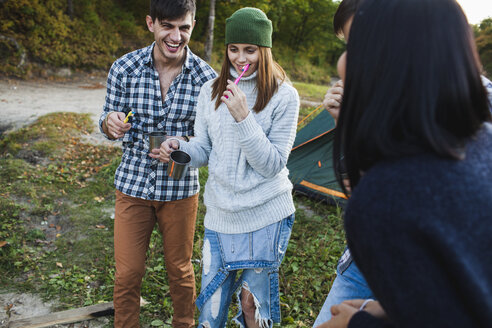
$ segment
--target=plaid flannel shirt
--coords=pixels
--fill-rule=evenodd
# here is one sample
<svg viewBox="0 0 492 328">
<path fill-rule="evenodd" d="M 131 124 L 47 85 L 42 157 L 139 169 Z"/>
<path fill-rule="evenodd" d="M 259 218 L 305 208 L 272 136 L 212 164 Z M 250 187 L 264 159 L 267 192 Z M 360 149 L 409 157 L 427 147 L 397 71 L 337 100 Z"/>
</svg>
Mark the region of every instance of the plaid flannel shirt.
<svg viewBox="0 0 492 328">
<path fill-rule="evenodd" d="M 168 136 L 193 136 L 197 100 L 201 86 L 207 81 L 217 76 L 214 70 L 206 63 L 187 49 L 187 56 L 182 68 L 182 72 L 174 79 L 166 95 L 162 98 L 158 72 L 154 69 L 152 52 L 154 44 L 127 54 L 115 61 L 108 74 L 106 99 L 102 114 L 99 121 L 99 126 L 102 133 L 102 124 L 109 112 L 116 111 L 127 113 L 131 110 L 135 114 L 129 121 L 132 125 L 131 129 L 122 137 L 123 153 L 121 163 L 116 171 L 114 181 L 116 189 L 127 195 L 148 200 L 165 201 L 172 201 L 189 197 L 199 192 L 198 169 L 191 168 L 186 176 L 180 180 L 175 180 L 166 176 L 167 165 L 148 156 L 149 152 L 149 146 L 146 140 L 146 134 L 155 131 L 165 131 Z"/>
</svg>

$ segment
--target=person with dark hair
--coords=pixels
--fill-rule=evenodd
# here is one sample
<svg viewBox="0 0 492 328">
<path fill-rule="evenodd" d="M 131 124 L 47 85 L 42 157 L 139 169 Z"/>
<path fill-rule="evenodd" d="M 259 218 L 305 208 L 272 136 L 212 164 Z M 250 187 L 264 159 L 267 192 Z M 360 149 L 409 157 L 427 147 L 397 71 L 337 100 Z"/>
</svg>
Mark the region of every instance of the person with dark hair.
<svg viewBox="0 0 492 328">
<path fill-rule="evenodd" d="M 347 67 L 342 105 L 334 142 L 334 159 L 343 156 L 352 192 L 345 212 L 345 228 L 350 251 L 378 301 L 352 300 L 332 307 L 333 318 L 319 327 L 489 327 L 492 320 L 492 211 L 492 117 L 486 91 L 481 80 L 480 65 L 471 29 L 459 5 L 453 0 L 363 0 L 354 18 L 347 49 Z"/>
<path fill-rule="evenodd" d="M 225 33 L 225 57 L 219 77 L 203 86 L 199 97 L 194 139 L 187 141 L 169 139 L 161 145 L 161 160 L 167 162 L 173 150 L 179 149 L 191 155 L 191 165 L 197 167 L 208 165 L 209 174 L 204 193 L 204 204 L 206 205 L 201 292 L 195 303 L 200 311 L 199 326 L 207 328 L 214 327 L 225 327 L 232 295 L 237 290 L 239 310 L 234 320 L 242 327 L 272 327 L 274 323 L 280 323 L 279 268 L 286 251 L 294 221 L 295 208 L 292 196 L 292 185 L 289 179 L 286 164 L 295 138 L 299 106 L 299 98 L 297 92 L 288 81 L 285 72 L 273 59 L 271 50 L 272 44 L 272 23 L 260 9 L 247 7 L 238 10 L 226 20 Z M 241 276 L 236 280 L 237 273 L 242 270 Z"/>
<path fill-rule="evenodd" d="M 337 275 L 333 283 L 329 293 L 315 321 L 313 327 L 317 327 L 322 323 L 328 321 L 331 317 L 331 307 L 344 301 L 354 299 L 373 299 L 375 298 L 366 281 L 353 259 L 348 248 L 346 248 L 339 261 L 337 267 Z M 343 95 L 343 81 L 345 77 L 346 51 L 341 56 L 337 64 L 337 69 L 341 79 L 335 83 L 333 87 L 328 90 L 323 102 L 324 106 L 337 122 Z M 340 4 L 335 14 L 333 23 L 335 33 L 340 36 L 346 41 L 348 41 L 349 33 L 353 18 L 361 0 L 343 0 Z M 492 83 L 482 75 L 482 84 L 486 87 L 490 102 L 489 107 L 492 112 Z M 344 187 L 349 191 L 348 179 L 343 179 Z M 369 307 L 373 307 L 375 303 L 366 305 Z"/>
<path fill-rule="evenodd" d="M 373 299 L 374 296 L 363 276 L 354 262 L 348 248 L 347 247 L 338 262 L 336 270 L 336 275 L 329 292 L 318 315 L 315 320 L 313 327 L 318 327 L 323 323 L 331 320 L 331 307 L 351 299 Z M 340 57 L 337 63 L 337 69 L 340 80 L 335 83 L 327 92 L 323 101 L 324 107 L 332 116 L 337 123 L 339 115 L 344 89 L 343 81 L 345 77 L 346 51 Z M 333 25 L 335 33 L 347 42 L 349 38 L 349 33 L 354 15 L 361 0 L 342 0 L 334 16 Z M 346 189 L 350 188 L 348 184 L 348 179 L 342 179 Z"/>
<path fill-rule="evenodd" d="M 191 52 L 187 46 L 194 26 L 195 0 L 152 0 L 146 21 L 149 31 L 153 33 L 155 40 L 151 45 L 125 55 L 114 62 L 108 75 L 106 100 L 100 120 L 100 129 L 109 139 L 122 141 L 123 156 L 115 175 L 116 196 L 115 213 L 114 244 L 116 268 L 114 289 L 115 327 L 139 327 L 140 289 L 145 269 L 146 252 L 156 221 L 162 234 L 165 262 L 174 312 L 172 327 L 194 327 L 195 278 L 191 260 L 199 192 L 198 170 L 193 169 L 181 180 L 174 180 L 165 174 L 167 164 L 161 163 L 154 154 L 160 149 L 149 150 L 148 133 L 159 131 L 186 141 L 193 133 L 194 121 L 198 96 L 201 86 L 207 81 L 216 77 L 214 70 L 206 63 Z M 129 123 L 124 119 L 131 111 L 132 115 Z"/>
</svg>

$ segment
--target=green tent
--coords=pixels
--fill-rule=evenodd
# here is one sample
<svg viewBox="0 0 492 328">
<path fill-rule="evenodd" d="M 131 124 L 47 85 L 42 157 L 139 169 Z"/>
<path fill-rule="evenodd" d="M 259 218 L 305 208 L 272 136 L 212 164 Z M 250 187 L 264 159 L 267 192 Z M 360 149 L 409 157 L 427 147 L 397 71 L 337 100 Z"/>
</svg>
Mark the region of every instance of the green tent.
<svg viewBox="0 0 492 328">
<path fill-rule="evenodd" d="M 346 199 L 336 179 L 333 168 L 332 154 L 335 122 L 327 110 L 322 110 L 316 117 L 298 132 L 286 167 L 290 170 L 289 177 L 293 184 L 295 191 L 313 198 L 322 200 L 344 206 Z"/>
</svg>

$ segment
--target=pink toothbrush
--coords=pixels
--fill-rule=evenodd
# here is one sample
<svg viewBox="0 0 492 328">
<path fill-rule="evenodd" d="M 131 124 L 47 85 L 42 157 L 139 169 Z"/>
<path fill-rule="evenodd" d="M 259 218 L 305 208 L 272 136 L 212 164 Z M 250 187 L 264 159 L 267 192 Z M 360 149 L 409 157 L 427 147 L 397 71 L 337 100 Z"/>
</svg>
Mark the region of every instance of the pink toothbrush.
<svg viewBox="0 0 492 328">
<path fill-rule="evenodd" d="M 238 76 L 234 82 L 237 85 L 241 78 L 248 69 L 250 65 L 251 64 L 246 64 L 242 69 L 242 73 Z"/>
<path fill-rule="evenodd" d="M 242 71 L 240 75 L 238 76 L 234 82 L 234 84 L 238 84 L 241 78 L 248 69 L 250 65 L 251 64 L 246 64 L 242 69 Z M 226 98 L 228 99 L 228 97 L 226 94 L 225 97 Z"/>
</svg>

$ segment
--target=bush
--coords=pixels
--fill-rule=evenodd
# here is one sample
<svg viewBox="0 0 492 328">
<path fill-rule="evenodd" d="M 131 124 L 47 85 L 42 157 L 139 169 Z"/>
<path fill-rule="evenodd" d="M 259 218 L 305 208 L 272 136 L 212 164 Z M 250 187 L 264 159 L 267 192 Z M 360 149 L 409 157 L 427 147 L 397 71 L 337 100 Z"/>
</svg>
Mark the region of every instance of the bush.
<svg viewBox="0 0 492 328">
<path fill-rule="evenodd" d="M 124 11 L 111 0 L 87 0 L 75 2 L 73 19 L 67 14 L 66 1 L 56 0 L 47 2 L 23 0 L 5 2 L 0 13 L 0 35 L 4 36 L 0 43 L 0 53 L 4 65 L 0 65 L 0 72 L 9 75 L 21 75 L 34 71 L 40 71 L 39 67 L 67 67 L 83 69 L 100 69 L 107 70 L 113 61 L 125 52 L 149 44 L 149 34 L 142 25 L 137 25 L 132 14 Z M 14 49 L 12 39 L 16 40 L 27 53 L 29 64 L 24 67 L 17 67 L 20 60 L 20 49 Z"/>
<path fill-rule="evenodd" d="M 299 53 L 293 56 L 290 49 L 285 46 L 275 44 L 273 50 L 274 57 L 284 69 L 289 77 L 293 81 L 300 81 L 317 84 L 326 85 L 331 81 L 331 76 L 334 72 L 333 68 L 327 63 L 319 65 L 315 65 L 306 53 Z"/>
</svg>

